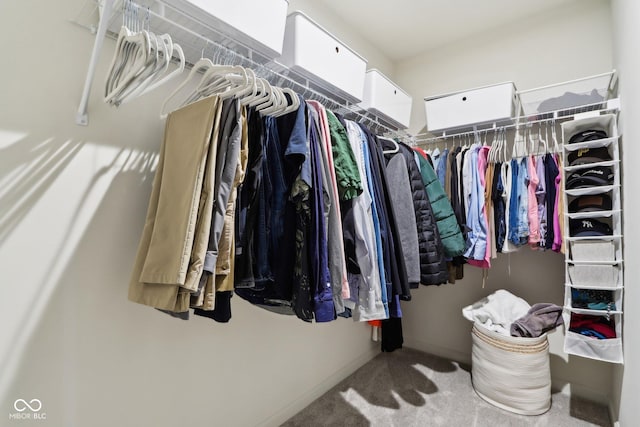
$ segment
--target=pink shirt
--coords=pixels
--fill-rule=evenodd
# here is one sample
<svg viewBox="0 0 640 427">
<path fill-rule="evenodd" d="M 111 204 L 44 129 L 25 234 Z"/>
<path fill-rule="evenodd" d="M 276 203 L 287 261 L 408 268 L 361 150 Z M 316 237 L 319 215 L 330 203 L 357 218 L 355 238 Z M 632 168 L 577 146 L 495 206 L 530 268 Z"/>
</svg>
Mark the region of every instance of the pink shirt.
<svg viewBox="0 0 640 427">
<path fill-rule="evenodd" d="M 321 141 L 325 144 L 329 167 L 329 171 L 335 171 L 334 167 L 331 143 L 330 140 L 330 133 L 326 111 L 324 107 L 318 101 L 310 100 L 306 103 L 312 106 L 318 113 L 320 120 Z M 341 269 L 342 273 L 341 283 L 342 281 L 342 299 L 350 299 L 350 291 L 347 274 L 346 258 L 343 245 L 339 245 L 341 254 L 342 265 Z M 339 200 L 337 198 L 338 193 L 337 184 L 335 173 L 331 173 L 331 184 L 333 188 L 333 194 L 336 195 L 336 199 L 331 201 L 332 205 L 337 207 L 340 206 Z M 339 223 L 342 224 L 342 221 L 340 209 L 336 209 L 338 217 Z M 342 230 L 340 228 L 340 234 L 342 234 Z"/>
<path fill-rule="evenodd" d="M 487 230 L 486 237 L 486 247 L 484 259 L 478 260 L 468 259 L 467 263 L 473 266 L 487 269 L 491 267 L 490 259 L 491 257 L 491 236 L 489 231 L 487 211 L 486 212 L 484 200 L 482 198 L 481 219 L 485 225 L 485 229 Z M 489 146 L 482 146 L 478 153 L 478 164 L 479 178 L 482 186 L 486 194 L 486 186 L 485 177 L 488 160 L 488 155 L 490 148 Z"/>
<path fill-rule="evenodd" d="M 528 191 L 529 198 L 528 199 L 528 210 L 529 232 L 529 243 L 533 248 L 537 247 L 540 240 L 540 222 L 538 214 L 538 206 L 536 192 L 539 183 L 539 179 L 537 174 L 536 161 L 534 156 L 529 156 L 527 160 L 527 166 L 529 178 Z"/>
</svg>

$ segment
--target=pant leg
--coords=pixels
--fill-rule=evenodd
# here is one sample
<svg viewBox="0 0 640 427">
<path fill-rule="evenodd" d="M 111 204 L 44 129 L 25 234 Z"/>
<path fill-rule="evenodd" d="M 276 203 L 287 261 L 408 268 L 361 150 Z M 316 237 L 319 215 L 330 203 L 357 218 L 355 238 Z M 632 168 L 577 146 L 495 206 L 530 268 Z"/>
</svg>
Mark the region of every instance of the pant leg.
<svg viewBox="0 0 640 427">
<path fill-rule="evenodd" d="M 133 270 L 129 293 L 129 300 L 167 310 L 176 311 L 176 306 L 188 307 L 188 295 L 178 289 L 185 284 L 190 266 L 198 267 L 198 260 L 194 263 L 192 251 L 197 233 L 198 214 L 206 211 L 207 198 L 213 193 L 207 191 L 207 185 L 203 185 L 209 158 L 212 152 L 215 158 L 215 144 L 211 144 L 216 132 L 219 118 L 219 101 L 217 97 L 212 97 L 197 102 L 170 114 L 167 120 L 161 158 L 157 171 L 144 229 Z"/>
</svg>

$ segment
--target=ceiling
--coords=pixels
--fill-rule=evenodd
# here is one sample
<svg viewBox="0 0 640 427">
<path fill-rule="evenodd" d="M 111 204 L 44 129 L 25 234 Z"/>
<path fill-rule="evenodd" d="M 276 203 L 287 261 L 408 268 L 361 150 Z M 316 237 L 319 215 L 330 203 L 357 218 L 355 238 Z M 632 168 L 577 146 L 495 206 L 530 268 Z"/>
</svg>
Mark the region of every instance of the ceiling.
<svg viewBox="0 0 640 427">
<path fill-rule="evenodd" d="M 392 61 L 400 61 L 413 57 L 417 54 L 498 26 L 506 24 L 527 16 L 543 13 L 575 1 L 578 8 L 579 1 L 573 0 L 383 0 L 314 0 L 324 5 L 375 46 Z"/>
</svg>

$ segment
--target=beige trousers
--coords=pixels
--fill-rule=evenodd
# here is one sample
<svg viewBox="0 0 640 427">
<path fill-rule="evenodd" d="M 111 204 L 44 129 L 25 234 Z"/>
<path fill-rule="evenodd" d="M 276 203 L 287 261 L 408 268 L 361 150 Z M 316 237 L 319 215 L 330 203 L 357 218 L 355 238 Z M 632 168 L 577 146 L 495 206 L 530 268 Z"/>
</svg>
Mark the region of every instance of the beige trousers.
<svg viewBox="0 0 640 427">
<path fill-rule="evenodd" d="M 218 291 L 234 291 L 234 285 L 235 235 L 235 217 L 237 194 L 237 189 L 244 180 L 247 166 L 248 156 L 248 124 L 246 118 L 246 111 L 243 107 L 242 114 L 242 120 L 241 145 L 234 178 L 229 199 L 226 208 L 224 224 L 218 248 L 219 252 L 216 264 L 215 276 L 211 275 L 209 276 L 204 290 L 196 305 L 191 305 L 206 310 L 213 310 L 215 306 L 215 293 Z"/>
<path fill-rule="evenodd" d="M 180 312 L 188 310 L 190 292 L 197 289 L 206 251 L 212 209 L 215 178 L 214 172 L 221 105 L 220 100 L 215 96 L 198 101 L 170 114 L 167 119 L 164 139 L 155 176 L 146 219 L 133 270 L 129 290 L 129 300 L 169 311 Z"/>
</svg>

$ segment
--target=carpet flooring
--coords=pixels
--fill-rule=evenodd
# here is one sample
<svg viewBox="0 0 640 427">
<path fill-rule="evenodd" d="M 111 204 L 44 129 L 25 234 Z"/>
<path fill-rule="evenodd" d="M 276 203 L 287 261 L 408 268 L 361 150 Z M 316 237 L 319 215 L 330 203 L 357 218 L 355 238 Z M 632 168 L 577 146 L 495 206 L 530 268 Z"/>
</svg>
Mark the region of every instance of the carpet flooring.
<svg viewBox="0 0 640 427">
<path fill-rule="evenodd" d="M 282 425 L 288 427 L 340 426 L 372 426 L 423 427 L 434 426 L 479 427 L 525 426 L 548 427 L 610 426 L 607 408 L 595 403 L 557 393 L 552 395 L 551 409 L 544 414 L 536 416 L 522 416 L 497 408 L 481 399 L 472 388 L 470 367 L 411 349 L 406 348 L 390 353 L 381 353 L 354 373 Z"/>
</svg>

